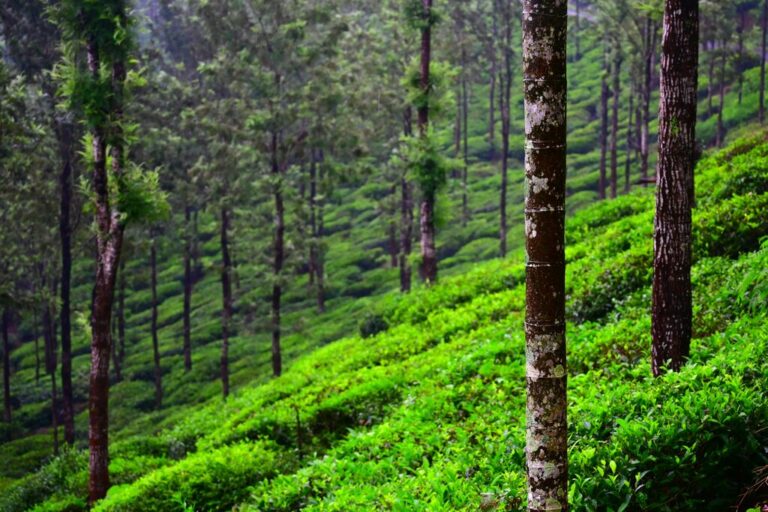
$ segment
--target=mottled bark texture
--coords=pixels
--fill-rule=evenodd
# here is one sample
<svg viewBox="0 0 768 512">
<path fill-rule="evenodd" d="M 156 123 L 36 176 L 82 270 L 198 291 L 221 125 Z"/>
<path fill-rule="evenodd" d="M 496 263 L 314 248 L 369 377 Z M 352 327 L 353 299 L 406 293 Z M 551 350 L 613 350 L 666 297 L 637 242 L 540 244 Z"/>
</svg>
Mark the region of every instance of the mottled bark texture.
<svg viewBox="0 0 768 512">
<path fill-rule="evenodd" d="M 229 250 L 229 241 L 228 237 L 229 225 L 229 213 L 226 207 L 222 207 L 221 211 L 220 228 L 220 244 L 222 256 L 221 284 L 222 286 L 222 341 L 220 365 L 222 384 L 222 392 L 225 399 L 229 394 L 229 332 L 232 310 L 231 269 L 231 260 Z"/>
<path fill-rule="evenodd" d="M 152 300 L 151 317 L 151 331 L 153 351 L 155 394 L 155 407 L 159 409 L 162 405 L 163 392 L 162 383 L 162 371 L 160 358 L 158 332 L 158 310 L 157 279 L 157 251 L 156 240 L 153 238 L 151 242 L 150 255 L 151 283 L 151 296 Z"/>
<path fill-rule="evenodd" d="M 690 268 L 691 264 L 691 212 L 693 197 L 693 175 L 695 160 L 695 135 L 697 87 L 699 9 L 697 0 L 667 0 L 664 15 L 664 34 L 662 46 L 660 111 L 659 116 L 659 156 L 654 244 L 653 308 L 652 315 L 652 373 L 658 377 L 665 366 L 674 371 L 679 370 L 689 354 L 692 317 Z"/>
<path fill-rule="evenodd" d="M 123 239 L 124 227 L 121 221 L 121 213 L 115 198 L 110 197 L 107 168 L 107 130 L 105 126 L 97 125 L 92 128 L 93 188 L 96 200 L 97 250 L 97 266 L 94 290 L 91 322 L 92 328 L 89 410 L 89 444 L 90 450 L 89 503 L 93 503 L 105 497 L 109 486 L 109 416 L 108 412 L 109 394 L 109 369 L 111 349 L 111 320 L 113 299 Z M 122 102 L 126 73 L 124 61 L 117 59 L 112 62 L 112 108 L 110 113 L 114 123 L 110 126 L 112 178 L 121 177 L 124 160 L 122 124 L 123 114 Z M 100 66 L 100 51 L 95 38 L 91 37 L 87 45 L 88 68 L 95 80 L 99 80 Z"/>
<path fill-rule="evenodd" d="M 525 210 L 527 263 L 526 268 L 526 360 L 527 394 L 526 451 L 528 479 L 528 511 L 564 511 L 568 509 L 567 410 L 566 381 L 565 308 L 565 229 L 566 80 L 567 0 L 525 0 L 523 18 L 523 51 L 525 106 L 526 158 L 526 199 Z"/>
<path fill-rule="evenodd" d="M 435 283 L 437 279 L 437 253 L 435 244 L 436 228 L 435 213 L 436 191 L 430 190 L 422 194 L 420 210 L 421 258 L 421 279 L 427 283 Z M 421 30 L 420 88 L 427 99 L 430 95 L 430 79 L 431 51 L 432 0 L 422 0 L 424 26 Z M 418 107 L 418 119 L 419 135 L 427 138 L 429 125 L 429 101 L 425 101 Z"/>
</svg>

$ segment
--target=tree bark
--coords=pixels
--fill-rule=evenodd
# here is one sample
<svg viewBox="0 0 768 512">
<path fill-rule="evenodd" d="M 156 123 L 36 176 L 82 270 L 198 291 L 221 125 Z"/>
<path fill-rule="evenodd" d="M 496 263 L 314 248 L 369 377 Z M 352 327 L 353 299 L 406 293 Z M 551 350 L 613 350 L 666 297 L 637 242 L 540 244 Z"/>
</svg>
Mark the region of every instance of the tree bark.
<svg viewBox="0 0 768 512">
<path fill-rule="evenodd" d="M 92 128 L 93 187 L 96 198 L 97 248 L 97 270 L 93 296 L 91 358 L 89 409 L 89 442 L 90 450 L 89 503 L 92 504 L 105 497 L 110 484 L 108 467 L 109 461 L 109 416 L 108 412 L 109 396 L 109 361 L 111 350 L 111 325 L 112 305 L 122 246 L 124 227 L 121 222 L 121 213 L 115 199 L 110 196 L 106 166 L 107 134 L 104 126 L 98 124 Z M 112 61 L 112 81 L 111 136 L 112 140 L 111 151 L 112 176 L 118 177 L 123 173 L 123 133 L 121 125 L 123 114 L 123 92 L 126 73 L 124 61 L 118 59 Z M 96 81 L 100 73 L 100 51 L 93 36 L 89 36 L 87 46 L 88 68 Z M 111 198 L 115 203 L 110 205 Z"/>
<path fill-rule="evenodd" d="M 412 249 L 413 231 L 413 204 L 411 186 L 405 173 L 403 173 L 400 184 L 401 194 L 401 214 L 400 247 L 400 289 L 402 293 L 406 293 L 410 291 L 411 287 L 412 271 L 411 265 L 409 260 Z M 403 129 L 405 138 L 413 136 L 412 123 L 412 111 L 411 107 L 407 107 L 404 112 L 403 119 Z"/>
<path fill-rule="evenodd" d="M 526 203 L 525 207 L 526 239 L 526 312 L 527 422 L 526 448 L 528 480 L 528 511 L 568 510 L 567 410 L 566 381 L 565 304 L 565 250 L 566 106 L 567 85 L 566 81 L 567 3 L 556 0 L 524 0 L 523 39 L 526 118 Z"/>
<path fill-rule="evenodd" d="M 420 208 L 421 258 L 421 277 L 424 282 L 431 284 L 437 282 L 437 254 L 435 244 L 435 214 L 436 190 L 423 191 Z M 422 0 L 425 25 L 421 32 L 421 70 L 420 87 L 428 99 L 430 93 L 430 70 L 432 49 L 431 32 L 432 0 Z M 428 137 L 429 119 L 429 101 L 425 101 L 418 109 L 418 124 L 420 137 L 424 138 Z"/>
<path fill-rule="evenodd" d="M 503 47 L 503 69 L 499 80 L 500 88 L 500 114 L 502 122 L 502 149 L 500 203 L 500 254 L 502 258 L 507 256 L 507 198 L 510 127 L 511 122 L 510 117 L 511 86 L 512 78 L 512 58 L 511 54 L 512 34 L 512 25 L 511 6 L 507 4 L 502 4 L 502 18 L 504 22 Z"/>
<path fill-rule="evenodd" d="M 606 170 L 608 146 L 608 104 L 609 90 L 607 78 L 609 67 L 607 47 L 607 42 L 604 52 L 604 60 L 605 68 L 602 73 L 601 84 L 600 110 L 601 120 L 599 140 L 600 146 L 599 177 L 598 194 L 600 199 L 606 199 L 606 187 L 607 175 Z"/>
<path fill-rule="evenodd" d="M 4 417 L 4 421 L 9 424 L 12 420 L 11 390 L 10 387 L 10 345 L 9 334 L 11 319 L 11 314 L 10 310 L 6 308 L 3 312 L 2 319 L 3 351 L 3 363 Z"/>
<path fill-rule="evenodd" d="M 188 205 L 185 209 L 185 237 L 184 256 L 183 307 L 183 345 L 184 367 L 186 372 L 190 371 L 192 367 L 191 346 L 191 302 L 194 283 L 192 268 L 192 252 L 193 248 L 191 220 L 192 208 Z"/>
<path fill-rule="evenodd" d="M 280 376 L 282 372 L 281 342 L 281 323 L 282 273 L 285 255 L 284 241 L 285 233 L 285 209 L 281 183 L 283 176 L 278 159 L 278 134 L 273 131 L 271 144 L 272 160 L 272 174 L 275 181 L 273 189 L 275 210 L 274 223 L 273 264 L 273 284 L 271 308 L 272 338 L 272 364 L 274 377 Z"/>
<path fill-rule="evenodd" d="M 155 392 L 155 407 L 159 409 L 162 405 L 163 392 L 162 383 L 162 371 L 160 358 L 158 332 L 158 307 L 157 284 L 157 251 L 155 238 L 153 237 L 151 242 L 150 255 L 151 279 L 151 295 L 152 299 L 151 322 L 151 331 L 153 350 L 154 370 Z"/>
<path fill-rule="evenodd" d="M 620 74 L 623 57 L 617 40 L 614 47 L 614 60 L 612 70 L 612 112 L 611 127 L 612 133 L 610 145 L 611 177 L 610 187 L 611 193 L 611 198 L 617 198 L 618 180 L 618 154 L 619 120 L 619 106 L 621 93 L 620 86 Z"/>
<path fill-rule="evenodd" d="M 761 41 L 761 62 L 760 75 L 759 108 L 759 119 L 761 124 L 764 124 L 765 118 L 765 96 L 766 54 L 768 43 L 768 0 L 764 0 L 763 5 L 762 18 L 761 22 L 762 26 Z"/>
<path fill-rule="evenodd" d="M 662 47 L 661 93 L 659 141 L 659 158 L 655 226 L 652 325 L 652 373 L 658 376 L 667 364 L 672 371 L 678 371 L 688 356 L 690 347 L 692 316 L 691 293 L 691 211 L 693 199 L 693 176 L 696 146 L 695 131 L 697 104 L 699 10 L 697 0 L 667 0 L 664 15 L 664 35 Z"/>
<path fill-rule="evenodd" d="M 225 207 L 221 208 L 220 242 L 222 255 L 222 270 L 221 274 L 222 294 L 222 343 L 220 365 L 223 397 L 226 399 L 229 394 L 229 333 L 232 310 L 231 267 L 229 248 L 228 231 L 230 222 L 228 209 Z"/>
</svg>

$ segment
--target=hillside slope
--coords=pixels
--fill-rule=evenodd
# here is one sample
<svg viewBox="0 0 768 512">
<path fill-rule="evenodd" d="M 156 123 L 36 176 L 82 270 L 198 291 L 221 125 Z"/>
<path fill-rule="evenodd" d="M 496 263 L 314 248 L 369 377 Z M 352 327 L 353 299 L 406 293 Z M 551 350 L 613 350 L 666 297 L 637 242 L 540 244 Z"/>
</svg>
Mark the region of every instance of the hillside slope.
<svg viewBox="0 0 768 512">
<path fill-rule="evenodd" d="M 173 409 L 132 423 L 117 436 L 110 467 L 115 485 L 97 511 L 244 510 L 522 510 L 525 502 L 524 461 L 524 256 L 519 250 L 507 260 L 487 262 L 430 290 L 420 289 L 405 297 L 394 293 L 354 306 L 369 312 L 364 326 L 368 337 L 345 337 L 295 361 L 281 378 L 247 386 L 225 403 L 215 398 L 202 407 Z M 589 207 L 568 220 L 568 250 L 571 500 L 574 510 L 723 510 L 738 503 L 741 495 L 756 479 L 753 470 L 768 463 L 768 402 L 766 398 L 768 342 L 768 143 L 761 133 L 702 160 L 697 170 L 697 208 L 694 215 L 694 340 L 691 360 L 681 373 L 652 380 L 649 367 L 653 195 L 650 188 Z M 81 510 L 84 506 L 87 455 L 71 451 L 7 488 L 0 500 L 0 510 Z M 765 498 L 765 488 L 756 487 L 743 506 Z M 112 400 L 121 400 L 119 384 Z"/>
</svg>

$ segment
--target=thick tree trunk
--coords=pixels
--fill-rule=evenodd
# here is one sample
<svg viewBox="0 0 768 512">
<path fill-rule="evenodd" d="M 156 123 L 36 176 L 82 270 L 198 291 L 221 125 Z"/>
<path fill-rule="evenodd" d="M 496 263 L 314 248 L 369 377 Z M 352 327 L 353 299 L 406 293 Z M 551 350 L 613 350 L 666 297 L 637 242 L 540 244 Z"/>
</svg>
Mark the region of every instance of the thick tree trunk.
<svg viewBox="0 0 768 512">
<path fill-rule="evenodd" d="M 403 173 L 400 184 L 401 194 L 401 217 L 400 240 L 400 289 L 402 293 L 407 293 L 411 290 L 412 270 L 410 262 L 410 257 L 412 249 L 413 233 L 413 203 L 411 185 L 408 181 L 406 174 Z M 404 112 L 403 119 L 403 130 L 405 138 L 413 136 L 412 123 L 412 111 L 411 107 L 407 107 Z"/>
<path fill-rule="evenodd" d="M 633 131 L 634 98 L 633 90 L 631 91 L 629 97 L 628 119 L 627 126 L 625 157 L 625 169 L 624 192 L 629 193 L 631 188 L 630 179 L 631 168 L 632 146 L 633 136 L 632 129 Z"/>
<path fill-rule="evenodd" d="M 761 41 L 761 64 L 760 75 L 759 108 L 759 119 L 761 124 L 764 124 L 765 118 L 765 96 L 766 54 L 768 43 L 768 0 L 764 0 L 763 5 L 762 18 L 761 22 L 762 26 Z"/>
<path fill-rule="evenodd" d="M 619 108 L 621 92 L 620 87 L 620 76 L 622 61 L 623 58 L 617 42 L 614 48 L 614 59 L 612 71 L 612 112 L 611 127 L 612 133 L 610 145 L 611 179 L 610 187 L 611 193 L 611 198 L 617 198 L 618 180 L 618 154 L 619 122 Z"/>
<path fill-rule="evenodd" d="M 693 181 L 696 148 L 695 131 L 697 104 L 699 9 L 697 0 L 667 0 L 664 17 L 664 38 L 662 47 L 661 102 L 660 108 L 659 157 L 654 244 L 653 306 L 652 317 L 652 371 L 657 377 L 667 364 L 670 370 L 678 371 L 688 356 L 690 347 L 692 316 L 691 293 L 691 217 Z"/>
<path fill-rule="evenodd" d="M 184 258 L 183 305 L 183 347 L 184 367 L 186 372 L 190 371 L 192 367 L 191 346 L 191 304 L 194 279 L 192 269 L 192 254 L 193 246 L 191 228 L 191 222 L 192 208 L 188 206 L 185 209 L 185 235 Z"/>
<path fill-rule="evenodd" d="M 110 484 L 108 468 L 109 460 L 109 416 L 108 412 L 109 396 L 109 359 L 111 351 L 111 325 L 112 305 L 122 246 L 124 227 L 121 223 L 121 214 L 115 200 L 110 197 L 106 164 L 107 134 L 104 126 L 96 125 L 92 130 L 93 187 L 96 199 L 97 247 L 97 270 L 93 296 L 91 357 L 89 409 L 89 440 L 90 452 L 89 503 L 92 504 L 105 497 Z M 111 176 L 118 177 L 122 174 L 124 156 L 122 143 L 123 91 L 126 75 L 125 64 L 120 60 L 112 62 L 112 80 L 113 98 L 111 136 L 115 142 L 111 147 Z M 92 76 L 98 77 L 101 69 L 99 50 L 94 39 L 90 38 L 87 45 L 88 66 Z M 111 198 L 115 203 L 110 205 Z"/>
<path fill-rule="evenodd" d="M 436 230 L 435 215 L 436 190 L 423 191 L 420 208 L 421 260 L 421 277 L 424 282 L 431 284 L 437 282 L 437 254 L 435 244 L 435 234 Z M 431 47 L 431 21 L 421 31 L 421 57 L 420 66 L 421 70 L 420 87 L 425 95 L 429 96 L 430 83 Z M 428 137 L 429 117 L 429 101 L 418 107 L 418 124 L 420 137 L 424 138 Z M 432 0 L 421 0 L 425 19 L 431 19 L 432 13 Z"/>
<path fill-rule="evenodd" d="M 725 94 L 725 78 L 727 47 L 726 42 L 722 41 L 719 78 L 719 100 L 717 124 L 716 146 L 721 148 L 724 140 L 725 132 L 723 119 Z"/>
<path fill-rule="evenodd" d="M 566 86 L 567 3 L 556 0 L 524 0 L 523 29 L 523 42 L 526 118 L 526 199 L 525 212 L 527 261 L 526 266 L 526 314 L 527 420 L 526 448 L 528 480 L 528 510 L 533 512 L 559 510 L 568 511 L 568 488 L 565 305 L 565 270 Z"/>
<path fill-rule="evenodd" d="M 220 228 L 220 242 L 222 257 L 221 283 L 222 287 L 222 341 L 220 365 L 223 397 L 226 399 L 229 394 L 229 332 L 232 313 L 231 267 L 228 235 L 230 219 L 229 218 L 229 213 L 226 207 L 222 207 L 221 211 Z"/>
<path fill-rule="evenodd" d="M 285 211 L 281 180 L 282 174 L 278 160 L 278 135 L 275 131 L 272 135 L 272 172 L 275 182 L 273 191 L 275 208 L 274 225 L 273 260 L 273 285 L 271 307 L 272 347 L 272 365 L 274 377 L 280 376 L 282 372 L 281 342 L 281 322 L 282 276 L 285 254 L 284 240 L 285 234 Z"/>
<path fill-rule="evenodd" d="M 60 196 L 60 208 L 59 227 L 61 258 L 61 289 L 60 294 L 61 356 L 62 406 L 62 416 L 64 427 L 64 440 L 69 446 L 73 445 L 75 440 L 74 421 L 74 410 L 72 380 L 71 327 L 71 311 L 70 300 L 72 259 L 71 248 L 71 240 L 72 230 L 70 216 L 72 197 L 72 135 L 70 131 L 73 127 L 59 125 L 60 152 L 63 162 L 61 172 L 59 176 Z"/>
<path fill-rule="evenodd" d="M 4 421 L 9 424 L 12 420 L 11 390 L 10 389 L 10 345 L 9 334 L 11 319 L 11 314 L 10 310 L 6 308 L 3 312 L 2 319 L 3 353 L 3 377 Z"/>
<path fill-rule="evenodd" d="M 162 371 L 160 358 L 158 332 L 158 310 L 157 281 L 157 251 L 155 238 L 153 237 L 151 242 L 150 255 L 151 281 L 151 295 L 152 299 L 151 320 L 151 331 L 153 351 L 155 391 L 155 407 L 159 409 L 162 405 L 163 392 L 162 383 Z"/>
</svg>

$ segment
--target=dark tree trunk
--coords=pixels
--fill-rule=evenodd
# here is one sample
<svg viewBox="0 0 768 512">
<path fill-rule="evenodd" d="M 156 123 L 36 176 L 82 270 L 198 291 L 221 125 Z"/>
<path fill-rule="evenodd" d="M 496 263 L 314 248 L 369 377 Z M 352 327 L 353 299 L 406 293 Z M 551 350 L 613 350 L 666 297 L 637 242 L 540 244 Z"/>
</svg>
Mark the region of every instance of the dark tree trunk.
<svg viewBox="0 0 768 512">
<path fill-rule="evenodd" d="M 116 310 L 113 315 L 112 322 L 112 332 L 111 336 L 113 341 L 111 347 L 112 365 L 113 363 L 114 369 L 115 381 L 119 383 L 122 379 L 122 370 L 121 365 L 119 359 L 119 350 L 115 341 L 117 338 L 118 332 L 117 321 L 118 323 L 117 314 Z"/>
<path fill-rule="evenodd" d="M 633 136 L 632 129 L 633 131 L 634 98 L 633 91 L 630 92 L 629 99 L 628 117 L 626 138 L 625 159 L 625 169 L 624 192 L 629 193 L 631 188 L 630 179 L 631 168 L 632 146 Z"/>
<path fill-rule="evenodd" d="M 567 3 L 555 0 L 524 0 L 523 39 L 526 116 L 526 262 L 526 315 L 527 421 L 526 450 L 529 493 L 528 510 L 534 512 L 568 509 L 568 488 L 565 314 L 565 266 L 566 88 Z"/>
<path fill-rule="evenodd" d="M 580 12 L 581 4 L 580 0 L 574 0 L 575 8 L 575 19 L 574 42 L 575 50 L 574 61 L 577 61 L 581 59 L 580 36 L 581 26 L 580 28 L 581 18 L 581 14 Z"/>
<path fill-rule="evenodd" d="M 272 347 L 272 365 L 274 377 L 282 374 L 281 342 L 281 322 L 282 272 L 284 263 L 285 211 L 282 189 L 282 174 L 278 158 L 278 134 L 273 131 L 271 144 L 272 172 L 275 182 L 273 191 L 275 208 L 274 225 L 273 260 L 273 285 L 271 307 Z"/>
<path fill-rule="evenodd" d="M 397 222 L 395 217 L 397 212 L 395 207 L 395 211 L 393 211 L 388 223 L 388 250 L 390 258 L 390 267 L 395 269 L 398 265 L 399 247 L 397 228 Z M 396 182 L 390 189 L 390 197 L 396 198 L 398 187 Z M 387 216 L 390 216 L 389 208 L 387 208 Z"/>
<path fill-rule="evenodd" d="M 495 117 L 495 95 L 497 72 L 497 64 L 495 55 L 495 51 L 492 51 L 489 88 L 489 122 L 488 129 L 489 151 L 489 160 L 494 161 L 496 156 L 495 141 L 495 126 L 496 122 Z"/>
<path fill-rule="evenodd" d="M 39 345 L 39 336 L 35 332 L 34 339 L 35 365 L 35 385 L 39 385 L 40 368 Z"/>
<path fill-rule="evenodd" d="M 744 78 L 743 74 L 744 54 L 744 33 L 745 29 L 747 12 L 743 8 L 739 14 L 739 21 L 737 25 L 738 55 L 737 53 L 736 69 L 738 84 L 738 104 L 741 105 L 743 97 L 743 86 Z"/>
<path fill-rule="evenodd" d="M 600 111 L 601 119 L 599 139 L 600 147 L 599 176 L 598 194 L 600 199 L 606 199 L 606 187 L 607 175 L 606 171 L 607 165 L 608 137 L 608 107 L 609 89 L 607 77 L 608 71 L 610 67 L 608 59 L 607 42 L 604 51 L 604 59 L 605 67 L 602 75 L 601 84 Z"/>
<path fill-rule="evenodd" d="M 229 213 L 226 207 L 221 208 L 220 242 L 222 255 L 222 269 L 221 273 L 222 295 L 222 343 L 220 365 L 223 397 L 227 398 L 229 394 L 229 332 L 232 313 L 231 267 L 228 235 L 230 219 L 229 218 Z"/>
<path fill-rule="evenodd" d="M 717 124 L 716 146 L 721 148 L 724 140 L 725 132 L 723 118 L 725 94 L 725 75 L 727 55 L 727 49 L 726 42 L 722 41 L 722 45 L 720 59 L 719 86 L 719 102 Z"/>
<path fill-rule="evenodd" d="M 699 9 L 697 0 L 667 0 L 664 17 L 664 38 L 662 47 L 661 100 L 660 110 L 659 157 L 655 226 L 652 328 L 652 367 L 654 375 L 659 375 L 665 366 L 677 372 L 689 355 L 692 317 L 691 292 L 691 211 L 693 199 L 693 176 L 696 149 L 695 130 L 697 103 Z"/>
<path fill-rule="evenodd" d="M 424 282 L 432 284 L 437 281 L 437 254 L 435 244 L 435 234 L 436 230 L 435 215 L 436 191 L 432 188 L 421 192 L 422 196 L 420 208 L 421 258 L 421 277 Z M 431 48 L 431 21 L 428 21 L 421 31 L 421 57 L 420 66 L 421 70 L 420 87 L 425 95 L 429 97 L 430 82 Z M 425 101 L 418 109 L 418 121 L 419 133 L 422 138 L 428 137 L 429 115 L 429 101 Z M 424 19 L 430 20 L 432 16 L 432 0 L 422 0 Z"/>
<path fill-rule="evenodd" d="M 511 5 L 503 3 L 500 9 L 504 23 L 503 43 L 503 66 L 502 73 L 499 79 L 500 91 L 500 114 L 502 122 L 502 147 L 500 204 L 500 255 L 504 258 L 507 254 L 507 200 L 508 178 L 509 147 L 510 129 L 510 109 L 512 73 L 512 57 L 511 53 L 512 35 L 512 24 Z"/>
<path fill-rule="evenodd" d="M 761 22 L 762 26 L 761 41 L 761 62 L 760 75 L 759 108 L 759 119 L 761 124 L 764 124 L 765 118 L 765 86 L 766 64 L 766 54 L 768 42 L 768 0 L 764 0 L 763 5 L 762 18 Z"/>
<path fill-rule="evenodd" d="M 308 277 L 309 285 L 313 287 L 317 271 L 317 220 L 316 213 L 317 181 L 317 156 L 314 148 L 311 151 L 310 176 L 310 190 L 309 199 L 310 221 L 310 229 L 312 238 L 310 244 Z"/>
<path fill-rule="evenodd" d="M 151 319 L 151 332 L 153 349 L 155 392 L 155 407 L 159 409 L 162 405 L 163 392 L 162 383 L 162 371 L 160 358 L 158 332 L 158 310 L 157 281 L 157 251 L 155 238 L 153 237 L 151 242 L 150 255 L 151 281 L 151 296 L 152 300 Z"/>
<path fill-rule="evenodd" d="M 125 336 L 126 332 L 125 311 L 125 296 L 126 292 L 125 271 L 125 263 L 123 259 L 121 259 L 118 280 L 118 303 L 117 312 L 118 350 L 118 358 L 121 364 L 125 361 Z"/>
<path fill-rule="evenodd" d="M 617 198 L 618 180 L 618 154 L 619 122 L 619 108 L 621 92 L 620 87 L 620 74 L 622 62 L 622 57 L 618 42 L 616 42 L 614 49 L 614 60 L 612 70 L 612 110 L 611 129 L 612 133 L 610 145 L 611 175 L 611 181 L 610 186 L 611 194 L 611 198 Z"/>
<path fill-rule="evenodd" d="M 192 208 L 188 206 L 185 209 L 185 241 L 184 252 L 183 313 L 183 347 L 184 365 L 185 371 L 189 372 L 192 368 L 191 345 L 191 304 L 194 279 L 192 269 L 192 255 L 193 247 L 191 223 Z"/>
<path fill-rule="evenodd" d="M 400 188 L 401 190 L 401 214 L 400 247 L 400 286 L 401 292 L 406 293 L 410 291 L 411 285 L 412 268 L 409 260 L 412 249 L 413 231 L 413 202 L 411 189 L 411 185 L 408 181 L 405 172 L 401 178 Z M 404 136 L 409 137 L 413 136 L 412 123 L 412 109 L 408 107 L 404 110 L 403 125 Z"/>
<path fill-rule="evenodd" d="M 58 431 L 57 389 L 56 384 L 57 351 L 55 325 L 55 312 L 51 304 L 46 304 L 43 311 L 43 327 L 45 350 L 45 367 L 46 373 L 51 377 L 51 415 L 53 435 L 53 451 L 54 455 L 58 455 L 59 448 Z"/>
<path fill-rule="evenodd" d="M 714 54 L 714 50 L 710 48 L 709 54 L 708 73 L 707 96 L 707 104 L 708 106 L 706 114 L 707 119 L 711 114 L 713 110 L 713 102 L 715 85 L 714 80 L 714 72 L 716 59 Z"/>
<path fill-rule="evenodd" d="M 63 160 L 63 164 L 59 178 L 60 194 L 60 209 L 59 226 L 61 257 L 61 291 L 60 295 L 61 353 L 62 409 L 62 416 L 64 427 L 64 440 L 69 446 L 73 445 L 75 440 L 74 421 L 74 410 L 72 380 L 71 329 L 71 312 L 70 301 L 72 257 L 71 250 L 71 239 L 72 231 L 70 217 L 72 198 L 72 137 L 70 125 L 60 125 L 60 153 Z"/>
<path fill-rule="evenodd" d="M 649 168 L 650 140 L 650 130 L 649 126 L 651 121 L 650 110 L 651 99 L 653 88 L 653 77 L 655 65 L 656 51 L 657 29 L 656 23 L 648 16 L 646 19 L 644 66 L 645 64 L 643 90 L 640 153 L 640 169 L 644 184 L 647 182 Z"/>
<path fill-rule="evenodd" d="M 322 201 L 316 201 L 316 244 L 315 248 L 316 254 L 316 262 L 315 266 L 316 280 L 316 299 L 318 312 L 325 313 L 325 291 L 324 284 L 325 272 L 323 246 L 322 241 L 325 235 L 324 228 L 324 209 Z M 318 168 L 317 174 L 319 183 L 323 183 L 323 168 L 321 164 Z M 324 158 L 324 154 L 322 150 L 318 150 L 318 162 L 323 162 Z"/>
<path fill-rule="evenodd" d="M 7 308 L 3 310 L 2 321 L 3 349 L 3 363 L 4 419 L 5 423 L 10 423 L 12 419 L 11 390 L 10 389 L 10 345 L 9 334 L 11 319 L 11 312 Z"/>
<path fill-rule="evenodd" d="M 109 416 L 108 412 L 109 396 L 109 361 L 111 350 L 111 320 L 114 292 L 119 265 L 124 229 L 116 200 L 110 197 L 106 164 L 107 134 L 104 126 L 98 125 L 92 128 L 93 187 L 96 199 L 97 247 L 97 269 L 93 296 L 91 357 L 89 409 L 89 440 L 90 452 L 89 503 L 92 504 L 105 497 L 110 484 L 108 468 L 109 460 Z M 120 59 L 112 63 L 112 106 L 111 116 L 114 121 L 110 128 L 113 141 L 123 140 L 122 124 L 123 112 L 123 91 L 126 74 L 125 65 Z M 94 38 L 90 38 L 87 45 L 89 70 L 96 80 L 101 72 L 99 49 Z M 111 145 L 112 176 L 119 177 L 122 173 L 124 156 L 122 143 L 118 142 Z"/>
<path fill-rule="evenodd" d="M 468 197 L 468 155 L 469 151 L 468 144 L 468 137 L 469 97 L 469 90 L 466 77 L 462 77 L 462 98 L 463 106 L 462 110 L 463 118 L 463 159 L 462 182 L 462 225 L 466 226 L 470 217 Z M 464 48 L 461 51 L 466 52 Z M 467 59 L 464 55 L 462 58 Z"/>
</svg>

